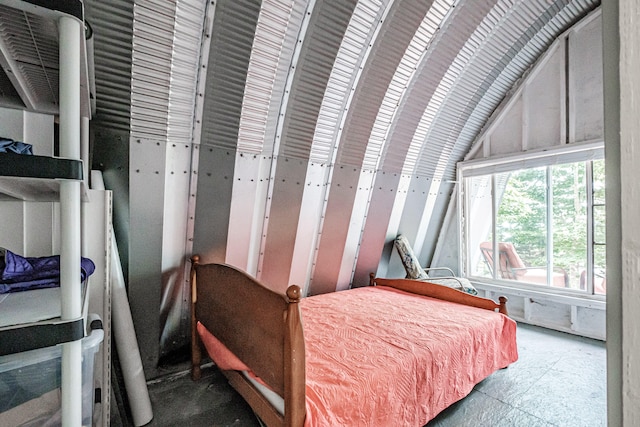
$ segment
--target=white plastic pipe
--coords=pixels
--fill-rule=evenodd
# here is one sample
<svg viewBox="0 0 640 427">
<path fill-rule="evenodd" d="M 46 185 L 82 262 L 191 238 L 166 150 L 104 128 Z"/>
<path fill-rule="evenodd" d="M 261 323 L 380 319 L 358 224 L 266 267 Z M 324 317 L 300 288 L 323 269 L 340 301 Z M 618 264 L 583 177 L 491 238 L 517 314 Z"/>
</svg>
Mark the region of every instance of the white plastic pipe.
<svg viewBox="0 0 640 427">
<path fill-rule="evenodd" d="M 80 55 L 81 23 L 73 18 L 62 17 L 59 22 L 59 86 L 60 156 L 80 160 Z M 82 303 L 80 269 L 81 247 L 80 182 L 72 181 L 63 181 L 60 185 L 60 264 L 61 316 L 62 320 L 72 320 L 82 317 Z M 63 344 L 61 366 L 61 413 L 63 426 L 80 427 L 82 423 L 82 347 L 80 340 Z"/>
<path fill-rule="evenodd" d="M 124 379 L 127 394 L 135 426 L 141 426 L 151 422 L 153 414 L 142 364 L 125 286 L 124 276 L 120 262 L 119 253 L 113 229 L 111 229 L 111 274 L 112 322 L 114 337 L 118 351 L 118 355 Z M 102 174 L 98 171 L 92 171 L 91 178 L 92 188 L 105 190 Z"/>
<path fill-rule="evenodd" d="M 111 252 L 112 268 L 112 319 L 114 331 L 114 337 L 118 350 L 118 354 L 123 374 L 127 394 L 135 426 L 141 426 L 150 422 L 153 417 L 152 409 L 135 333 L 125 286 L 123 273 L 119 260 L 119 254 L 112 230 L 112 248 Z"/>
</svg>

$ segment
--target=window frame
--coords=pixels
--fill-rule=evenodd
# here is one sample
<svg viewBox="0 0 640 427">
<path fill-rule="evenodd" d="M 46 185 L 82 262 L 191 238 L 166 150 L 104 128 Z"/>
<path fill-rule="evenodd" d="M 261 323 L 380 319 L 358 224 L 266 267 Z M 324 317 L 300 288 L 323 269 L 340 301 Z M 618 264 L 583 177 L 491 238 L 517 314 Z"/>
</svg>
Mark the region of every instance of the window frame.
<svg viewBox="0 0 640 427">
<path fill-rule="evenodd" d="M 498 278 L 496 271 L 498 260 L 494 260 L 493 278 L 472 275 L 470 243 L 469 244 L 470 232 L 467 212 L 470 211 L 468 186 L 472 177 L 491 175 L 491 206 L 492 224 L 495 224 L 499 200 L 494 197 L 496 190 L 495 174 L 539 167 L 546 167 L 570 163 L 591 161 L 604 159 L 604 142 L 600 140 L 577 144 L 569 144 L 559 147 L 515 154 L 463 161 L 457 164 L 457 180 L 460 189 L 457 194 L 459 237 L 459 267 L 464 276 L 476 283 L 540 292 L 555 295 L 563 295 L 581 298 L 604 300 L 607 295 L 594 293 L 593 268 L 594 223 L 593 184 L 592 168 L 587 167 L 587 182 L 586 186 L 587 202 L 587 257 L 586 261 L 587 287 L 584 291 L 531 284 Z M 495 250 L 496 243 L 495 226 L 492 226 L 491 232 Z M 547 241 L 547 250 L 553 244 Z M 551 208 L 548 203 L 547 211 Z M 548 276 L 552 273 L 548 269 Z M 548 174 L 551 168 L 547 168 Z"/>
</svg>

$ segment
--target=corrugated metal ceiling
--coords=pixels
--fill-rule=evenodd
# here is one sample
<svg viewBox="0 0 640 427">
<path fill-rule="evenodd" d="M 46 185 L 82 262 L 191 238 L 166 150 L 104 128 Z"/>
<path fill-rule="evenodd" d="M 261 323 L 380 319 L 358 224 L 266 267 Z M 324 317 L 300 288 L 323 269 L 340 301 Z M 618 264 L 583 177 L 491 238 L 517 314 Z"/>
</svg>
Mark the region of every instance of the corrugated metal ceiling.
<svg viewBox="0 0 640 427">
<path fill-rule="evenodd" d="M 131 114 L 131 79 L 132 57 L 133 15 L 133 2 L 128 0 L 111 0 L 107 2 L 92 0 L 85 0 L 85 19 L 92 25 L 94 36 L 94 64 L 96 80 L 96 113 L 93 120 L 106 126 L 124 131 L 129 131 Z"/>
<path fill-rule="evenodd" d="M 279 176 L 277 157 L 338 167 L 348 166 L 354 173 L 364 171 L 373 175 L 362 182 L 364 191 L 372 191 L 376 172 L 428 177 L 438 181 L 454 180 L 456 163 L 462 159 L 496 107 L 557 36 L 599 5 L 598 0 L 433 0 L 297 0 L 283 1 L 235 0 L 110 1 L 86 0 L 86 17 L 94 29 L 97 110 L 93 120 L 100 125 L 131 132 L 133 137 L 190 142 L 197 119 L 203 122 L 199 143 L 221 149 L 262 154 L 264 159 L 272 158 L 270 177 Z M 8 19 L 0 30 L 5 73 L 0 76 L 0 96 L 4 106 L 24 103 L 8 85 L 7 60 L 18 61 L 24 77 L 45 104 L 55 105 L 55 91 L 46 88 L 57 81 L 57 70 L 46 65 L 56 46 L 35 53 L 22 43 L 48 30 L 35 19 L 24 25 L 25 13 L 15 16 L 16 29 Z M 198 63 L 206 7 L 215 8 L 208 62 Z M 341 182 L 333 183 L 332 172 L 322 173 L 324 182 L 313 183 L 329 188 L 319 205 L 330 211 L 330 197 Z M 201 117 L 196 109 L 196 86 L 199 67 L 207 69 Z M 283 171 L 297 197 L 302 197 L 297 182 L 305 182 L 305 168 Z M 346 204 L 375 198 L 338 192 Z M 45 80 L 31 69 L 33 57 L 39 57 Z M 257 190 L 255 198 L 268 197 L 282 184 L 273 182 L 268 193 Z M 354 206 L 346 206 L 344 215 L 360 215 Z M 344 182 L 348 188 L 358 187 L 357 182 Z M 390 191 L 398 190 L 395 182 L 389 182 Z M 366 221 L 366 213 L 353 224 Z M 29 35 L 25 28 L 37 29 Z M 359 248 L 344 248 L 355 253 Z"/>
<path fill-rule="evenodd" d="M 340 151 L 338 162 L 375 169 L 382 151 L 398 159 L 385 158 L 385 168 L 410 170 L 413 162 L 420 173 L 431 172 L 442 165 L 442 146 L 448 153 L 444 175 L 451 175 L 453 165 L 468 149 L 469 143 L 498 101 L 557 35 L 600 3 L 594 0 L 573 0 L 501 1 L 488 13 L 484 12 L 487 2 L 441 0 L 430 3 L 406 1 L 314 2 L 311 29 L 305 33 L 302 63 L 286 100 L 267 96 L 269 87 L 283 86 L 283 64 L 289 64 L 295 51 L 284 43 L 300 24 L 299 17 L 290 22 L 290 14 L 308 8 L 307 1 L 265 2 L 262 13 L 260 1 L 220 1 L 217 5 L 216 22 L 205 110 L 212 118 L 203 127 L 203 142 L 238 149 L 238 131 L 244 132 L 248 152 L 273 145 L 266 135 L 267 117 L 273 117 L 274 101 L 289 104 L 281 137 L 286 139 L 279 154 L 299 158 L 326 159 L 330 152 L 337 122 L 345 122 L 342 137 L 349 141 Z M 86 18 L 94 28 L 97 112 L 95 120 L 117 128 L 126 128 L 133 115 L 139 122 L 141 135 L 154 135 L 159 125 L 168 126 L 165 119 L 150 113 L 166 114 L 170 100 L 168 89 L 160 90 L 158 85 L 185 85 L 183 97 L 174 98 L 187 117 L 189 110 L 186 94 L 192 93 L 193 72 L 182 73 L 163 83 L 164 76 L 172 74 L 162 63 L 171 64 L 172 49 L 178 49 L 176 66 L 191 61 L 193 51 L 180 60 L 183 49 L 198 47 L 196 34 L 186 37 L 183 47 L 174 37 L 182 19 L 193 30 L 199 30 L 206 0 L 161 2 L 150 8 L 147 2 L 135 3 L 139 15 L 134 19 L 132 1 L 86 1 Z M 419 114 L 423 117 L 413 133 L 410 149 L 405 139 L 397 151 L 389 130 L 399 122 L 401 114 Z M 433 62 L 433 50 L 447 50 L 452 45 L 432 43 L 433 34 L 445 26 L 451 40 L 465 39 L 452 64 L 445 54 L 443 63 Z M 408 88 L 437 83 L 427 108 L 412 109 Z M 366 63 L 361 63 L 363 46 L 376 30 L 371 19 L 387 14 Z M 23 49 L 10 55 L 29 68 L 31 62 L 21 56 L 40 57 L 43 62 L 57 51 L 54 46 L 31 55 Z M 4 50 L 15 51 L 12 40 L 22 40 L 19 33 L 30 26 L 4 28 Z M 264 63 L 260 56 L 268 55 L 267 77 L 247 77 L 249 59 L 254 57 L 254 69 Z M 133 70 L 132 49 L 160 68 Z M 56 92 L 43 88 L 55 86 L 55 74 L 44 80 L 30 82 L 40 95 Z M 346 98 L 345 89 L 353 81 L 354 100 L 346 106 L 348 120 L 337 119 L 346 113 L 336 111 Z M 154 47 L 134 46 L 134 32 L 145 28 Z M 445 18 L 451 6 L 463 11 L 468 21 L 458 20 L 453 27 Z M 187 139 L 192 125 L 175 123 L 173 129 Z M 16 96 L 9 85 L 2 85 L 6 105 Z M 433 71 L 444 68 L 450 70 L 433 82 Z M 259 14 L 266 29 L 255 37 Z M 365 67 L 365 76 L 355 80 L 356 67 Z M 144 111 L 131 113 L 131 104 L 142 103 Z M 33 37 L 39 34 L 37 19 L 32 19 Z M 243 110 L 247 128 L 239 126 Z M 421 161 L 414 157 L 423 144 Z M 44 102 L 56 103 L 54 93 Z M 329 110 L 319 115 L 323 103 Z M 24 14 L 9 22 L 25 20 Z M 35 74 L 25 69 L 26 79 Z M 414 23 L 416 16 L 423 22 L 418 26 Z M 340 46 L 344 46 L 340 57 L 336 56 Z M 419 77 L 416 68 L 426 69 Z M 460 128 L 452 133 L 451 124 Z M 260 110 L 259 117 L 250 115 Z"/>
</svg>

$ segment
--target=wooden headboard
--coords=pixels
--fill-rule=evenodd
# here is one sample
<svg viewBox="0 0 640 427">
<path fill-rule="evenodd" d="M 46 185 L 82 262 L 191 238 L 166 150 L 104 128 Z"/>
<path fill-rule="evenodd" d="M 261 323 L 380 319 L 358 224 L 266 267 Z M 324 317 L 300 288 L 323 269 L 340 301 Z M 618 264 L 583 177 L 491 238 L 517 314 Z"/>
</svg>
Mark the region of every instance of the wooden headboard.
<svg viewBox="0 0 640 427">
<path fill-rule="evenodd" d="M 370 273 L 370 286 L 387 286 L 408 292 L 452 302 L 493 311 L 497 311 L 508 316 L 507 304 L 508 300 L 505 296 L 499 296 L 499 304 L 490 299 L 469 294 L 465 292 L 445 286 L 423 281 L 411 279 L 396 279 L 376 278 L 374 273 Z"/>
<path fill-rule="evenodd" d="M 231 266 L 222 264 L 200 264 L 198 255 L 192 257 L 191 279 L 192 370 L 192 377 L 197 380 L 200 376 L 201 346 L 195 323 L 200 322 L 274 391 L 285 399 L 285 417 L 276 412 L 244 377 L 236 371 L 224 371 L 230 381 L 249 403 L 253 403 L 259 408 L 264 406 L 263 413 L 252 404 L 260 417 L 269 425 L 302 426 L 305 415 L 305 367 L 304 342 L 299 308 L 300 288 L 294 285 L 287 290 L 287 297 L 272 291 L 247 274 Z"/>
</svg>

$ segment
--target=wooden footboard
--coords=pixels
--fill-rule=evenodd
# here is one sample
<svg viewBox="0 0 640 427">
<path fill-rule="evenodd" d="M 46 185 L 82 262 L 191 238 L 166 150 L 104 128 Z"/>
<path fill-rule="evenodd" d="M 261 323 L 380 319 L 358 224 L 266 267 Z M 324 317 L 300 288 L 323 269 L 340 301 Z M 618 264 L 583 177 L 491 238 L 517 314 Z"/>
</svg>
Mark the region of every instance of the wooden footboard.
<svg viewBox="0 0 640 427">
<path fill-rule="evenodd" d="M 191 282 L 192 302 L 191 316 L 192 334 L 192 378 L 199 379 L 201 359 L 201 345 L 195 325 L 200 322 L 274 391 L 285 400 L 285 413 L 283 417 L 257 390 L 242 374 L 232 371 L 225 372 L 232 385 L 247 401 L 262 420 L 270 427 L 274 426 L 299 427 L 303 425 L 305 416 L 305 369 L 304 342 L 299 308 L 300 288 L 292 285 L 285 296 L 272 291 L 247 274 L 231 266 L 220 264 L 199 264 L 199 256 L 192 256 Z"/>
</svg>

